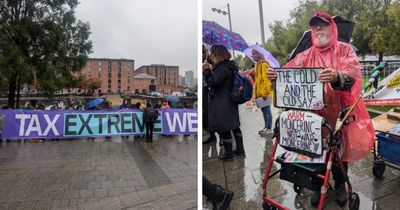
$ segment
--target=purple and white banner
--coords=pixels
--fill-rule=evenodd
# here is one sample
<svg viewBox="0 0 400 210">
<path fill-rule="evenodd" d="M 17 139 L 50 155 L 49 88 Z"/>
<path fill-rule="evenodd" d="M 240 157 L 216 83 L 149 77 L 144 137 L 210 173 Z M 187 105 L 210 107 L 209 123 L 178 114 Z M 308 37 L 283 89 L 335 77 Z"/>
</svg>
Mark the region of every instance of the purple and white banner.
<svg viewBox="0 0 400 210">
<path fill-rule="evenodd" d="M 77 110 L 56 110 L 52 111 L 36 110 L 0 110 L 0 114 L 4 117 L 3 122 L 4 126 L 0 136 L 5 139 L 62 138 L 91 137 L 102 136 L 125 135 L 138 135 L 145 134 L 145 124 L 143 121 L 143 112 L 137 109 L 123 109 L 121 110 L 87 110 L 83 111 Z M 198 115 L 196 109 L 159 109 L 159 116 L 154 125 L 154 133 L 163 134 L 197 134 L 198 128 Z"/>
</svg>

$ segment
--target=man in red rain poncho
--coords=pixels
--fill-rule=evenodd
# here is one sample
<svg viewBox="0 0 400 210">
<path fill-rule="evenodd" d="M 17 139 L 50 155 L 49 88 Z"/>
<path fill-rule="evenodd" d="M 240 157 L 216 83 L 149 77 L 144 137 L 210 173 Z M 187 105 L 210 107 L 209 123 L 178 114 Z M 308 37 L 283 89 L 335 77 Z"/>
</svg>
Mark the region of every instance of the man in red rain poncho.
<svg viewBox="0 0 400 210">
<path fill-rule="evenodd" d="M 318 79 L 325 84 L 325 107 L 321 110 L 315 112 L 325 118 L 331 127 L 335 128 L 339 112 L 345 108 L 351 106 L 362 92 L 361 66 L 353 49 L 349 44 L 337 41 L 338 35 L 337 28 L 332 16 L 323 12 L 316 12 L 309 22 L 312 36 L 312 46 L 305 51 L 299 54 L 284 66 L 289 68 L 294 67 L 302 67 L 306 68 L 317 67 L 322 67 L 325 69 L 320 72 Z M 374 141 L 374 130 L 363 100 L 361 99 L 356 106 L 353 112 L 357 120 L 342 128 L 341 149 L 342 161 L 344 161 L 345 169 L 347 173 L 347 162 L 351 162 L 362 158 L 369 153 Z M 347 198 L 345 186 L 345 180 L 338 167 L 332 167 L 332 171 L 335 182 L 335 189 L 338 195 L 336 200 L 339 205 L 345 205 Z M 311 199 L 311 205 L 317 206 L 320 196 L 320 191 L 314 193 Z M 267 77 L 271 79 L 276 79 L 276 72 L 272 69 L 267 69 Z"/>
</svg>

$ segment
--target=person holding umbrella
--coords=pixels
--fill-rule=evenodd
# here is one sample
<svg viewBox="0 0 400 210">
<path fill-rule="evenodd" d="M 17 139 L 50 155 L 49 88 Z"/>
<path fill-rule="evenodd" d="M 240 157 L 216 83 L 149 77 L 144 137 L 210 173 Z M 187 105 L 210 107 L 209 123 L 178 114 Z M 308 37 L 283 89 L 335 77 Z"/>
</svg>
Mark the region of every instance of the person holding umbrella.
<svg viewBox="0 0 400 210">
<path fill-rule="evenodd" d="M 312 46 L 308 49 L 295 56 L 285 67 L 292 68 L 299 67 L 303 68 L 324 67 L 318 77 L 319 81 L 325 84 L 324 95 L 325 93 L 325 108 L 315 112 L 323 117 L 332 128 L 335 128 L 339 112 L 355 103 L 355 99 L 360 95 L 362 90 L 361 67 L 358 61 L 358 57 L 350 44 L 338 41 L 338 30 L 332 16 L 323 12 L 316 12 L 309 22 L 311 30 Z M 347 172 L 347 162 L 351 162 L 362 158 L 369 153 L 374 141 L 375 133 L 365 105 L 362 99 L 356 104 L 354 114 L 357 119 L 341 129 L 341 149 L 342 159 Z M 339 167 L 333 164 L 332 168 L 333 178 L 335 181 L 335 188 L 337 196 L 336 201 L 340 206 L 344 206 L 347 200 L 347 196 L 345 184 L 346 179 L 342 174 Z M 321 191 L 316 191 L 311 198 L 311 205 L 317 206 L 321 195 Z M 267 77 L 272 80 L 276 79 L 277 75 L 274 69 L 270 68 L 267 71 Z M 324 131 L 325 138 L 328 133 Z"/>
<path fill-rule="evenodd" d="M 209 128 L 211 132 L 217 132 L 219 135 L 224 147 L 224 154 L 219 156 L 220 159 L 226 161 L 233 161 L 233 152 L 232 145 L 233 141 L 231 131 L 232 131 L 235 137 L 237 147 L 234 154 L 241 156 L 245 156 L 245 153 L 243 145 L 243 137 L 240 129 L 240 125 L 238 105 L 233 102 L 228 95 L 227 90 L 232 89 L 234 80 L 233 75 L 233 71 L 240 71 L 235 61 L 230 61 L 231 55 L 225 46 L 221 45 L 215 45 L 210 48 L 210 56 L 213 66 L 206 61 L 203 65 L 203 76 L 210 88 L 209 91 L 208 110 Z"/>
<path fill-rule="evenodd" d="M 254 95 L 256 104 L 259 109 L 260 107 L 263 114 L 264 122 L 264 128 L 258 132 L 262 136 L 269 135 L 273 133 L 272 128 L 272 115 L 271 111 L 272 93 L 272 84 L 270 80 L 266 77 L 266 71 L 270 66 L 275 67 L 279 67 L 279 63 L 270 53 L 260 46 L 256 45 L 252 45 L 243 52 L 249 57 L 253 59 L 252 60 L 256 62 L 255 67 Z"/>
</svg>

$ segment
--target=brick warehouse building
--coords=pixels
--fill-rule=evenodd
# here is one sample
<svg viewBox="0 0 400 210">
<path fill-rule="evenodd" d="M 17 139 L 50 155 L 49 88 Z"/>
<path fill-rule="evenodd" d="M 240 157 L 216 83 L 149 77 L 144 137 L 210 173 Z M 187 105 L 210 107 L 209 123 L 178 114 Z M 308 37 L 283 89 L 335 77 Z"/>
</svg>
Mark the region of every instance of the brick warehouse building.
<svg viewBox="0 0 400 210">
<path fill-rule="evenodd" d="M 97 93 L 121 93 L 125 91 L 132 91 L 132 80 L 134 69 L 134 60 L 128 59 L 121 59 L 99 58 L 90 58 L 86 64 L 81 71 L 81 75 L 85 76 L 88 79 L 98 79 L 101 83 L 100 89 L 97 90 Z"/>
<path fill-rule="evenodd" d="M 177 66 L 169 66 L 161 64 L 151 64 L 153 65 L 148 65 L 142 66 L 135 70 L 135 75 L 139 75 L 140 74 L 144 76 L 143 74 L 146 74 L 152 76 L 156 78 L 156 81 L 152 84 L 156 86 L 151 86 L 150 87 L 154 88 L 157 92 L 170 94 L 170 93 L 178 91 L 182 91 L 182 87 L 179 86 L 179 67 Z"/>
<path fill-rule="evenodd" d="M 176 91 L 180 91 L 183 89 L 179 85 L 179 66 L 167 66 L 162 64 L 142 66 L 136 70 L 134 68 L 134 59 L 121 59 L 99 58 L 89 58 L 87 63 L 83 68 L 80 74 L 89 79 L 99 80 L 101 84 L 100 88 L 94 93 L 103 93 L 116 94 L 126 92 L 136 92 L 143 93 L 151 91 L 163 92 L 169 94 Z M 72 91 L 76 93 L 76 90 Z"/>
</svg>

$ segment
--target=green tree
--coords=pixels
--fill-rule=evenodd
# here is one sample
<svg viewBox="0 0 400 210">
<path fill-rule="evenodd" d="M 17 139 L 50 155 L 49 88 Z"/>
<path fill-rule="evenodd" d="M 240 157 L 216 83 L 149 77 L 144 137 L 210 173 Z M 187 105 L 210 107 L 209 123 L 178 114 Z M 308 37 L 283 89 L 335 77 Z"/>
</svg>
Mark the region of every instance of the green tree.
<svg viewBox="0 0 400 210">
<path fill-rule="evenodd" d="M 15 107 L 15 95 L 23 84 L 32 84 L 35 80 L 38 89 L 45 92 L 50 95 L 57 91 L 62 89 L 73 83 L 74 78 L 74 72 L 79 72 L 84 65 L 92 48 L 92 43 L 88 40 L 90 32 L 89 24 L 75 19 L 75 10 L 78 4 L 78 0 L 59 0 L 55 1 L 41 0 L 2 0 L 0 4 L 0 75 L 4 76 L 8 83 L 8 102 L 10 107 Z"/>
<path fill-rule="evenodd" d="M 303 34 L 308 28 L 308 22 L 315 11 L 324 11 L 330 14 L 340 16 L 356 23 L 353 33 L 353 37 L 352 44 L 358 48 L 361 55 L 371 54 L 378 54 L 381 61 L 384 55 L 400 55 L 400 48 L 399 29 L 400 21 L 400 7 L 399 0 L 351 0 L 347 1 L 339 0 L 331 0 L 311 1 L 307 0 L 300 2 L 299 6 L 294 9 L 290 14 L 290 20 L 285 23 L 281 21 L 277 21 L 270 25 L 270 29 L 272 32 L 272 37 L 264 44 L 265 48 L 271 52 L 282 64 L 286 63 L 289 55 L 295 47 Z"/>
<path fill-rule="evenodd" d="M 249 69 L 253 68 L 253 64 L 255 64 L 245 55 L 237 54 L 239 55 L 235 56 L 235 60 L 238 64 L 240 69 Z"/>
</svg>

